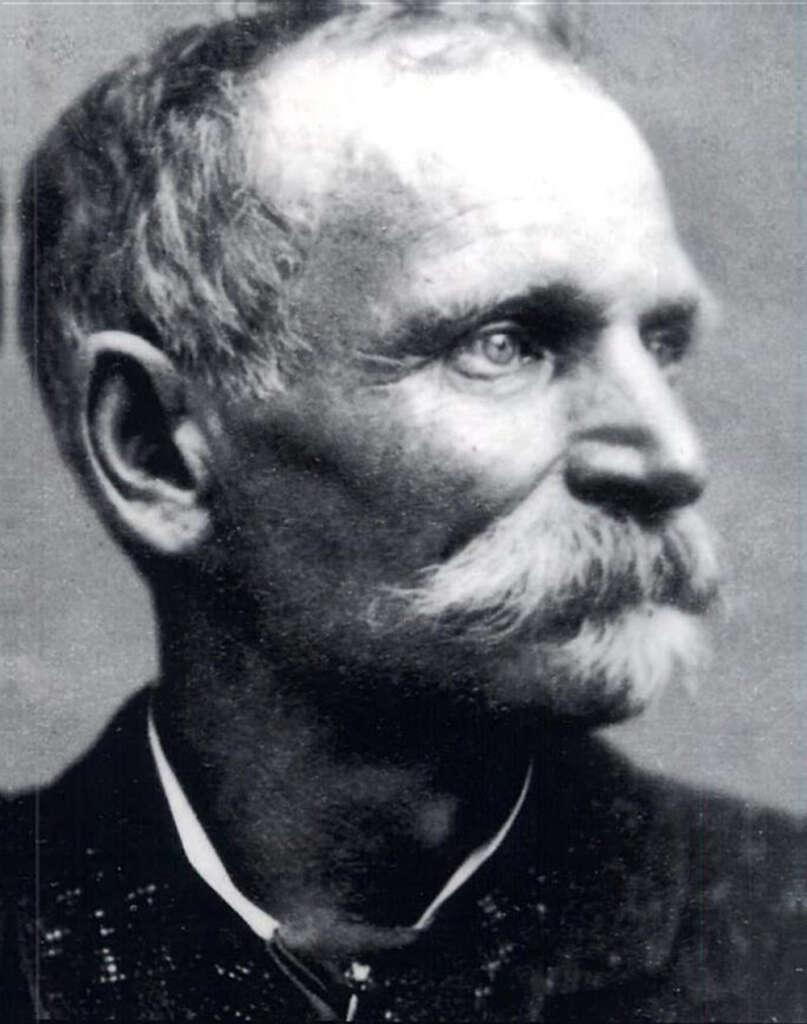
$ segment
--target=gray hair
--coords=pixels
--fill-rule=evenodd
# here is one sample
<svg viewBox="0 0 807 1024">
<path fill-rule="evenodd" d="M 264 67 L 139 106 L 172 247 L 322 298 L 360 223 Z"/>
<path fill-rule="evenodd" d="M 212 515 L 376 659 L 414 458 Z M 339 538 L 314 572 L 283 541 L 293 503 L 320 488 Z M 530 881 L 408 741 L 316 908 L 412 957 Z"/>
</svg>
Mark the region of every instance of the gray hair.
<svg viewBox="0 0 807 1024">
<path fill-rule="evenodd" d="M 63 114 L 28 163 L 21 198 L 23 257 L 20 278 L 21 334 L 31 365 L 62 441 L 72 417 L 72 365 L 87 336 L 95 330 L 114 329 L 136 332 L 169 356 L 184 371 L 231 393 L 254 393 L 282 380 L 305 351 L 305 341 L 296 334 L 287 300 L 288 284 L 304 263 L 306 234 L 251 183 L 246 162 L 246 102 L 255 79 L 267 59 L 313 31 L 325 47 L 334 38 L 361 45 L 417 22 L 471 23 L 535 39 L 541 47 L 570 52 L 568 25 L 557 5 L 408 3 L 364 4 L 301 0 L 263 4 L 259 13 L 173 33 L 153 53 L 131 59 L 99 80 Z"/>
</svg>

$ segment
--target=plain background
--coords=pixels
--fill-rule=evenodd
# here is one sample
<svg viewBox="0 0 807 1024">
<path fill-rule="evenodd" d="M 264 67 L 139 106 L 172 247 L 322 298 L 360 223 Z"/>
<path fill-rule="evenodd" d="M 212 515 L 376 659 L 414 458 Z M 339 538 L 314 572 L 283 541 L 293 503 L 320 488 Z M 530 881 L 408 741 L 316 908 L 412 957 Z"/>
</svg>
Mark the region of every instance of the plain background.
<svg viewBox="0 0 807 1024">
<path fill-rule="evenodd" d="M 664 171 L 683 238 L 726 309 L 721 334 L 698 357 L 686 381 L 690 405 L 708 443 L 713 474 L 705 509 L 725 540 L 731 616 L 716 627 L 714 663 L 695 694 L 672 689 L 640 719 L 610 730 L 614 740 L 649 767 L 800 812 L 807 810 L 805 588 L 805 391 L 806 235 L 803 126 L 807 64 L 807 7 L 793 4 L 605 4 L 578 7 L 587 41 L 587 64 L 633 115 L 650 139 Z M 233 4 L 4 4 L 0 4 L 2 162 L 6 215 L 4 240 L 6 341 L 0 383 L 0 785 L 10 789 L 45 781 L 84 749 L 120 701 L 156 672 L 150 608 L 145 590 L 103 532 L 56 454 L 13 338 L 14 196 L 22 161 L 60 109 L 98 74 L 156 39 L 169 26 L 226 14 Z"/>
</svg>

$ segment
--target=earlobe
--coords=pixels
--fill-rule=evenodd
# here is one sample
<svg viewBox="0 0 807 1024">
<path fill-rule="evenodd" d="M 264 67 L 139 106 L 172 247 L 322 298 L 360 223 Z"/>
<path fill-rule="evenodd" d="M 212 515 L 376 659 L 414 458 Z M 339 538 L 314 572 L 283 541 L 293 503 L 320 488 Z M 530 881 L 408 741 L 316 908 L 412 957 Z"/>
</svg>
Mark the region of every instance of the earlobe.
<svg viewBox="0 0 807 1024">
<path fill-rule="evenodd" d="M 210 515 L 207 503 L 210 478 L 210 454 L 203 430 L 189 407 L 186 383 L 170 359 L 145 340 L 125 332 L 111 331 L 96 333 L 88 341 L 79 367 L 82 411 L 81 441 L 91 480 L 115 531 L 129 544 L 162 556 L 188 556 L 200 547 L 209 535 Z"/>
</svg>

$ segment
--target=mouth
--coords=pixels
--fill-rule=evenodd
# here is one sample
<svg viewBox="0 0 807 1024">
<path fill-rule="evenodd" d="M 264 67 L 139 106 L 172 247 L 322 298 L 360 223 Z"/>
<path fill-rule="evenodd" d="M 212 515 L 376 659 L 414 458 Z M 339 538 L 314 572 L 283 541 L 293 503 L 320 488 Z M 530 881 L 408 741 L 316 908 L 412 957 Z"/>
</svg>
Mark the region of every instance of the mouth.
<svg viewBox="0 0 807 1024">
<path fill-rule="evenodd" d="M 650 597 L 653 602 L 660 605 L 669 606 L 693 615 L 705 615 L 716 604 L 720 590 L 720 580 L 712 573 L 698 572 L 696 560 L 670 537 L 666 537 L 663 546 L 663 552 L 657 561 Z"/>
<path fill-rule="evenodd" d="M 672 587 L 664 586 L 652 595 L 653 604 L 670 607 L 692 615 L 701 616 L 705 615 L 716 605 L 719 595 L 719 584 L 714 580 L 702 585 L 695 585 L 689 579 Z"/>
<path fill-rule="evenodd" d="M 515 640 L 554 644 L 573 640 L 585 629 L 600 631 L 629 618 L 676 612 L 694 619 L 708 613 L 719 596 L 719 576 L 708 532 L 698 517 L 681 515 L 661 529 L 648 530 L 633 522 L 617 523 L 602 515 L 541 516 L 541 508 L 529 508 L 526 525 L 518 521 L 522 506 L 505 522 L 478 534 L 478 524 L 468 524 L 466 530 L 454 534 L 437 564 L 428 568 L 413 588 L 390 589 L 389 618 L 395 622 L 426 623 L 448 643 L 468 641 L 495 651 Z"/>
<path fill-rule="evenodd" d="M 681 573 L 663 575 L 649 592 L 634 578 L 619 577 L 608 580 L 606 586 L 564 595 L 563 599 L 535 612 L 525 624 L 524 633 L 532 643 L 562 644 L 575 639 L 587 625 L 604 629 L 631 614 L 646 614 L 654 609 L 665 609 L 679 612 L 683 615 L 700 618 L 706 615 L 716 604 L 719 596 L 719 584 L 712 579 L 702 584 L 694 582 L 689 574 Z"/>
</svg>

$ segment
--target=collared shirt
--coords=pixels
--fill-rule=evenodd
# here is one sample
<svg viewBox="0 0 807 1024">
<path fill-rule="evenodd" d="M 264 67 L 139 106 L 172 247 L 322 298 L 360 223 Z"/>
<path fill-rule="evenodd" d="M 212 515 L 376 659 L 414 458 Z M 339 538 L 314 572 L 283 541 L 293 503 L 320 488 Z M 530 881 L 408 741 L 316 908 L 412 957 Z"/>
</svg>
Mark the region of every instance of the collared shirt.
<svg viewBox="0 0 807 1024">
<path fill-rule="evenodd" d="M 148 738 L 160 781 L 184 852 L 195 871 L 245 922 L 259 937 L 267 941 L 273 938 L 279 926 L 279 922 L 243 895 L 234 884 L 188 800 L 164 753 L 156 728 L 151 710 L 149 710 L 148 723 Z"/>
<path fill-rule="evenodd" d="M 234 884 L 188 800 L 164 753 L 152 714 L 149 710 L 148 725 L 148 738 L 160 781 L 166 796 L 182 847 L 191 865 L 201 877 L 248 925 L 257 935 L 267 941 L 273 938 L 281 925 L 278 921 L 243 895 Z M 438 910 L 478 869 L 501 845 L 519 814 L 528 793 L 532 776 L 532 763 L 530 763 L 518 798 L 501 827 L 494 835 L 465 858 L 414 924 L 412 930 L 421 931 L 427 929 Z"/>
<path fill-rule="evenodd" d="M 4 884 L 3 992 L 10 1019 L 49 1017 L 74 1020 L 195 1018 L 203 1021 L 345 1019 L 356 1005 L 364 1019 L 432 1023 L 437 1020 L 687 1020 L 807 1020 L 804 949 L 804 827 L 801 821 L 643 774 L 597 738 L 564 735 L 558 743 L 547 734 L 529 795 L 505 842 L 457 895 L 439 908 L 432 925 L 392 948 L 374 950 L 369 978 L 338 958 L 305 962 L 293 978 L 289 956 L 281 964 L 283 925 L 265 942 L 187 861 L 148 736 L 148 691 L 142 691 L 123 708 L 88 755 L 51 786 L 16 797 L 2 808 Z"/>
</svg>

